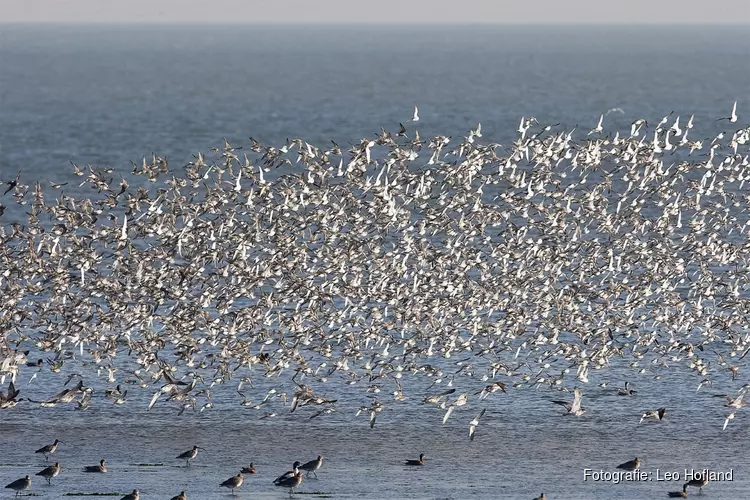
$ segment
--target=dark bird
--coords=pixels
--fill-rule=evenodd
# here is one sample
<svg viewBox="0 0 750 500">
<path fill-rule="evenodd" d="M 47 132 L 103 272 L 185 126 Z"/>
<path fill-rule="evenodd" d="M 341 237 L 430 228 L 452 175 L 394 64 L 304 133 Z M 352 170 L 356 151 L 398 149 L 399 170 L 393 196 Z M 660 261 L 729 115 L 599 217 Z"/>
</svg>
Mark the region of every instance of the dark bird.
<svg viewBox="0 0 750 500">
<path fill-rule="evenodd" d="M 702 488 L 708 484 L 709 480 L 707 475 L 696 474 L 694 478 L 684 484 L 683 488 L 686 490 L 688 486 L 697 487 L 699 488 L 699 493 L 703 494 L 702 493 Z"/>
<path fill-rule="evenodd" d="M 39 453 L 43 454 L 46 460 L 48 460 L 48 456 L 54 453 L 57 449 L 59 444 L 63 442 L 59 441 L 61 440 L 55 439 L 54 443 L 45 446 L 41 448 L 36 450 L 35 453 L 39 454 Z"/>
<path fill-rule="evenodd" d="M 617 469 L 622 469 L 628 471 L 633 471 L 640 468 L 641 462 L 640 458 L 636 457 L 635 459 L 628 461 L 617 466 Z"/>
<path fill-rule="evenodd" d="M 661 409 L 645 412 L 641 417 L 639 424 L 645 419 L 650 419 L 648 418 L 655 419 L 661 421 L 664 417 L 666 413 L 666 408 L 659 408 Z"/>
<path fill-rule="evenodd" d="M 15 387 L 12 381 L 9 384 L 7 393 L 0 392 L 0 409 L 9 408 L 15 406 L 17 402 L 17 398 L 20 393 Z"/>
<path fill-rule="evenodd" d="M 292 477 L 286 478 L 281 481 L 275 483 L 276 486 L 289 488 L 290 494 L 290 498 L 293 494 L 293 490 L 301 484 L 302 480 L 302 471 L 298 470 Z"/>
<path fill-rule="evenodd" d="M 230 488 L 233 495 L 234 494 L 234 490 L 242 485 L 244 481 L 243 475 L 241 473 L 228 479 L 219 485 L 222 487 Z"/>
<path fill-rule="evenodd" d="M 295 461 L 293 465 L 293 470 L 285 472 L 285 473 L 278 477 L 273 481 L 275 485 L 284 480 L 292 477 L 298 473 L 301 464 L 299 461 Z"/>
<path fill-rule="evenodd" d="M 194 459 L 197 456 L 198 450 L 202 450 L 204 448 L 200 448 L 196 444 L 192 449 L 180 454 L 175 458 L 187 460 L 186 461 L 186 463 L 189 468 L 190 464 L 190 460 Z"/>
<path fill-rule="evenodd" d="M 309 461 L 299 466 L 299 470 L 306 471 L 308 477 L 310 473 L 313 473 L 317 479 L 317 475 L 316 471 L 322 466 L 324 456 L 319 455 L 316 460 Z"/>
<path fill-rule="evenodd" d="M 20 172 L 21 174 L 20 170 L 19 172 L 15 179 L 11 181 L 7 182 L 8 186 L 8 187 L 3 194 L 3 196 L 7 194 L 17 186 L 20 179 Z"/>
<path fill-rule="evenodd" d="M 93 466 L 88 466 L 84 467 L 83 471 L 85 472 L 92 473 L 106 473 L 107 471 L 105 464 L 106 464 L 106 459 L 101 459 L 99 465 Z"/>
<path fill-rule="evenodd" d="M 24 478 L 14 481 L 6 486 L 5 488 L 15 490 L 16 492 L 15 497 L 20 496 L 20 492 L 25 490 L 29 488 L 31 483 L 29 474 L 24 477 Z"/>
<path fill-rule="evenodd" d="M 45 478 L 51 486 L 51 479 L 59 474 L 60 470 L 60 466 L 59 463 L 55 463 L 54 465 L 47 467 L 35 475 Z"/>
<path fill-rule="evenodd" d="M 254 474 L 256 473 L 256 469 L 252 462 L 250 465 L 246 466 L 241 469 L 241 473 L 246 474 Z"/>
<path fill-rule="evenodd" d="M 424 453 L 420 454 L 420 455 L 418 460 L 414 460 L 412 459 L 406 460 L 405 465 L 410 466 L 423 466 L 424 464 Z"/>
<path fill-rule="evenodd" d="M 628 381 L 625 382 L 625 387 L 623 388 L 619 388 L 618 390 L 618 394 L 622 396 L 630 396 L 634 395 L 638 392 L 637 391 L 630 389 L 630 385 Z"/>
<path fill-rule="evenodd" d="M 134 488 L 133 492 L 121 498 L 121 500 L 138 500 L 140 499 L 139 490 Z"/>
</svg>

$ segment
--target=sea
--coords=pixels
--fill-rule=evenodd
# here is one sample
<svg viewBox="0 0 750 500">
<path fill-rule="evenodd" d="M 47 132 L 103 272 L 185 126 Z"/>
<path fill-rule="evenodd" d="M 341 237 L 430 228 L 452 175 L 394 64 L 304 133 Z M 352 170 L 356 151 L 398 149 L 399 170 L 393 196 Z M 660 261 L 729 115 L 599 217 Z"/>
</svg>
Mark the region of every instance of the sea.
<svg viewBox="0 0 750 500">
<path fill-rule="evenodd" d="M 0 25 L 0 181 L 11 181 L 20 171 L 24 182 L 67 182 L 66 195 L 86 196 L 71 165 L 107 167 L 126 176 L 143 157 L 163 156 L 178 170 L 197 154 L 228 143 L 248 148 L 251 138 L 278 147 L 294 137 L 325 149 L 332 140 L 345 147 L 385 129 L 418 128 L 422 138 L 444 135 L 460 139 L 481 122 L 483 141 L 511 145 L 522 116 L 568 129 L 591 130 L 604 113 L 604 130 L 628 131 L 632 121 L 642 117 L 654 124 L 670 113 L 693 119 L 709 142 L 719 131 L 733 132 L 724 121 L 736 100 L 741 123 L 750 112 L 750 26 L 451 26 L 437 26 L 65 25 Z M 231 495 L 218 485 L 252 462 L 258 468 L 235 493 L 237 498 L 287 498 L 288 493 L 271 482 L 294 462 L 326 457 L 317 477 L 307 477 L 294 495 L 304 498 L 365 499 L 530 499 L 544 492 L 549 500 L 639 500 L 664 497 L 681 489 L 686 469 L 732 470 L 732 480 L 711 483 L 703 490 L 706 499 L 742 499 L 750 487 L 750 458 L 747 453 L 750 419 L 740 410 L 725 431 L 721 394 L 746 382 L 744 369 L 734 381 L 726 371 L 715 374 L 713 387 L 696 388 L 703 377 L 688 370 L 636 365 L 627 360 L 591 372 L 582 403 L 588 413 L 578 419 L 550 401 L 573 396 L 532 386 L 495 393 L 479 404 L 458 408 L 445 424 L 440 423 L 445 410 L 422 404 L 423 396 L 442 388 L 450 377 L 448 364 L 442 386 L 422 379 L 403 389 L 408 399 L 398 403 L 387 397 L 396 387 L 382 387 L 384 408 L 371 429 L 367 414 L 356 416 L 364 391 L 333 382 L 329 397 L 338 399 L 338 412 L 312 419 L 312 408 L 242 407 L 235 393 L 216 396 L 214 408 L 177 414 L 173 407 L 157 405 L 147 412 L 151 392 L 132 387 L 125 405 L 112 405 L 99 393 L 99 402 L 84 412 L 66 404 L 47 409 L 25 403 L 0 412 L 0 487 L 30 473 L 33 487 L 25 493 L 54 500 L 108 494 L 116 499 L 138 487 L 142 499 L 168 499 L 185 489 L 189 499 L 215 500 Z M 66 366 L 60 375 L 46 370 L 24 369 L 16 384 L 24 396 L 40 398 L 59 392 L 63 377 L 81 368 Z M 584 474 L 615 471 L 616 465 L 639 456 L 647 479 L 617 482 Z M 49 487 L 36 473 L 47 464 L 35 450 L 57 438 L 65 441 L 49 460 L 61 462 L 62 470 Z M 0 224 L 23 223 L 26 209 L 8 200 Z M 664 421 L 638 423 L 641 413 L 661 407 L 669 409 Z M 189 467 L 174 457 L 196 444 L 204 448 Z M 108 474 L 83 474 L 82 467 L 97 464 L 102 457 L 108 460 Z M 468 422 L 486 407 L 474 440 L 468 439 Z M 622 398 L 615 390 L 628 379 L 638 393 Z M 258 400 L 276 381 L 264 381 L 265 387 L 246 391 Z M 422 452 L 426 456 L 424 467 L 403 466 Z M 414 106 L 419 106 L 419 123 L 411 122 Z"/>
</svg>

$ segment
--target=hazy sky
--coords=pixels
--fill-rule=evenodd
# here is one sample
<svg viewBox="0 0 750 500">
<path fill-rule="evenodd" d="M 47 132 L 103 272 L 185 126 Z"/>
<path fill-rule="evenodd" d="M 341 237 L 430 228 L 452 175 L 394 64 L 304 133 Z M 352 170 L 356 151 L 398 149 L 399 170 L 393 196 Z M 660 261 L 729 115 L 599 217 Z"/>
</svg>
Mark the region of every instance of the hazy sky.
<svg viewBox="0 0 750 500">
<path fill-rule="evenodd" d="M 0 0 L 0 22 L 20 22 L 141 23 L 146 22 L 173 23 L 442 23 L 660 23 L 750 23 L 750 0 L 457 0 L 372 0 L 368 1 L 350 0 Z"/>
</svg>

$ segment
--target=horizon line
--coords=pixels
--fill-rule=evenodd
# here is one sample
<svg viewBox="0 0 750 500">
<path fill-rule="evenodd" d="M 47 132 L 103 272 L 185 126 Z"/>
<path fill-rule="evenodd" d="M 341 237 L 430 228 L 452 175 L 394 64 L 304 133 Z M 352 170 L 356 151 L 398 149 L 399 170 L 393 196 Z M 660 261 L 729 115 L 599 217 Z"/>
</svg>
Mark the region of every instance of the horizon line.
<svg viewBox="0 0 750 500">
<path fill-rule="evenodd" d="M 706 22 L 684 21 L 673 22 L 657 21 L 640 21 L 636 22 L 618 21 L 586 21 L 566 22 L 524 21 L 470 21 L 448 22 L 370 22 L 357 21 L 315 22 L 264 21 L 260 22 L 246 21 L 223 21 L 219 22 L 207 21 L 133 21 L 32 21 L 28 20 L 14 21 L 0 20 L 0 26 L 25 25 L 56 26 L 207 26 L 290 27 L 361 27 L 365 26 L 376 27 L 473 27 L 480 26 L 484 27 L 521 26 L 535 27 L 539 26 L 552 27 L 577 27 L 581 26 L 624 27 L 660 26 L 665 27 L 715 26 L 720 27 L 750 27 L 750 21 L 714 21 Z"/>
</svg>

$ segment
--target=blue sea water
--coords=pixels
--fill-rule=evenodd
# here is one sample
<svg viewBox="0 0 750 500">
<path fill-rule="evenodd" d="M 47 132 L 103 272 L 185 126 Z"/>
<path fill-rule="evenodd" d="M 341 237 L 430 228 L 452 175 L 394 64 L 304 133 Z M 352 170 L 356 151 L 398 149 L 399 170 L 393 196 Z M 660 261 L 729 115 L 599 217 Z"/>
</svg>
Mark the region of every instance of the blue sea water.
<svg viewBox="0 0 750 500">
<path fill-rule="evenodd" d="M 64 26 L 0 25 L 0 180 L 12 179 L 20 169 L 25 179 L 64 182 L 74 178 L 71 164 L 109 166 L 124 173 L 144 155 L 167 156 L 175 169 L 226 140 L 247 147 L 250 136 L 277 147 L 295 136 L 322 147 L 331 139 L 343 145 L 374 134 L 382 126 L 397 131 L 399 122 L 409 125 L 414 104 L 420 107 L 419 135 L 465 135 L 481 121 L 484 140 L 510 144 L 521 116 L 535 116 L 539 122 L 591 130 L 604 112 L 606 129 L 626 130 L 636 117 L 656 122 L 671 111 L 686 117 L 695 113 L 696 129 L 709 138 L 727 126 L 714 120 L 728 115 L 736 99 L 740 115 L 750 108 L 750 27 L 549 27 L 462 27 Z M 261 469 L 237 493 L 244 498 L 284 498 L 269 482 L 298 459 L 304 461 L 323 453 L 328 458 L 317 479 L 306 479 L 299 491 L 335 498 L 532 498 L 544 491 L 550 499 L 628 499 L 661 498 L 681 484 L 651 481 L 623 484 L 583 481 L 583 468 L 608 469 L 639 454 L 644 460 L 644 470 L 734 469 L 734 481 L 707 486 L 706 498 L 742 498 L 750 482 L 750 463 L 746 455 L 747 421 L 741 412 L 723 433 L 720 401 L 704 390 L 694 391 L 701 378 L 694 374 L 654 369 L 640 376 L 625 363 L 593 374 L 584 396 L 590 414 L 580 419 L 564 417 L 548 400 L 562 397 L 549 391 L 519 390 L 490 396 L 475 442 L 467 439 L 467 424 L 478 408 L 458 409 L 449 422 L 441 426 L 442 410 L 420 405 L 426 386 L 415 386 L 406 401 L 388 403 L 371 430 L 366 416 L 354 417 L 363 401 L 340 390 L 339 413 L 311 420 L 308 408 L 292 414 L 286 406 L 255 410 L 239 406 L 236 396 L 217 397 L 215 409 L 176 416 L 170 407 L 144 411 L 151 394 L 133 387 L 127 404 L 115 407 L 104 400 L 89 411 L 23 406 L 0 412 L 0 484 L 42 469 L 44 461 L 32 451 L 58 437 L 67 442 L 56 455 L 64 469 L 50 488 L 35 476 L 32 492 L 56 500 L 71 492 L 127 492 L 140 487 L 144 499 L 169 498 L 185 488 L 189 498 L 212 499 L 227 496 L 217 485 L 251 461 Z M 57 393 L 61 377 L 44 371 L 29 385 L 25 385 L 33 371 L 25 371 L 20 387 L 26 396 Z M 635 398 L 620 398 L 597 383 L 617 384 L 631 379 L 640 392 Z M 665 422 L 636 425 L 641 412 L 667 405 L 670 414 Z M 189 470 L 173 457 L 197 443 L 207 449 Z M 81 466 L 94 464 L 107 457 L 112 472 L 95 478 L 80 472 Z M 4 222 L 23 219 L 24 208 L 8 203 Z M 414 470 L 401 463 L 426 452 L 428 466 Z M 255 399 L 274 384 L 270 382 L 246 393 Z M 279 417 L 260 419 L 271 410 Z"/>
</svg>

